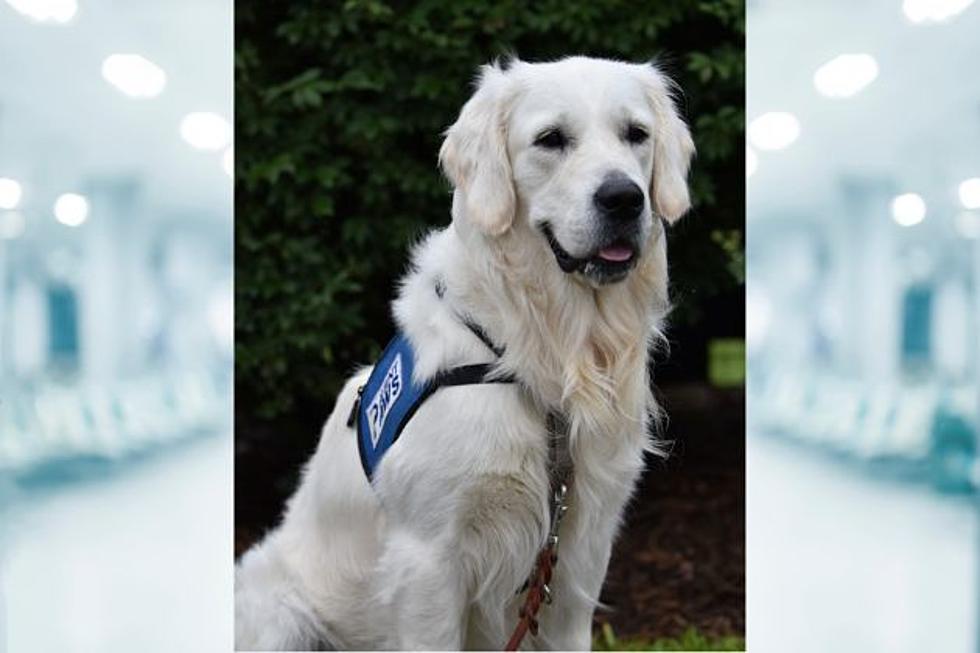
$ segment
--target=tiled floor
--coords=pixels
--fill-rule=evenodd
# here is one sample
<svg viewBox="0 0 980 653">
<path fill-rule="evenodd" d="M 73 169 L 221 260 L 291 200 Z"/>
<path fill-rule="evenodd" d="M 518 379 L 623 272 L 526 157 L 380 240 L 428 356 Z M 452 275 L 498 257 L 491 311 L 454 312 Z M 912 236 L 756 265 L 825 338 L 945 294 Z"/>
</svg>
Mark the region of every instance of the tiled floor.
<svg viewBox="0 0 980 653">
<path fill-rule="evenodd" d="M 870 652 L 939 651 L 946 653 L 976 653 L 979 649 L 978 634 L 980 533 L 978 529 L 978 506 L 969 500 L 941 496 L 924 487 L 865 477 L 859 470 L 816 455 L 811 450 L 773 439 L 749 435 L 747 451 L 747 529 L 748 649 L 754 653 L 770 651 Z"/>
<path fill-rule="evenodd" d="M 198 440 L 112 475 L 110 479 L 77 482 L 48 489 L 35 489 L 21 496 L 4 520 L 0 571 L 6 614 L 0 625 L 5 628 L 8 652 L 69 650 L 102 652 L 203 651 L 231 650 L 232 636 L 232 534 L 231 437 L 226 435 Z"/>
</svg>

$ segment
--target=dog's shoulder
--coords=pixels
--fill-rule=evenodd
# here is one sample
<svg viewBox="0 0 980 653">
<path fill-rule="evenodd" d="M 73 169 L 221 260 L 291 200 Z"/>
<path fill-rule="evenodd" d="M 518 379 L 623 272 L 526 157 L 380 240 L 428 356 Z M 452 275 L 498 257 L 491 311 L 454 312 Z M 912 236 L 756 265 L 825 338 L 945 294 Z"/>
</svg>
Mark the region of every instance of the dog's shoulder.
<svg viewBox="0 0 980 653">
<path fill-rule="evenodd" d="M 387 453 L 381 474 L 391 480 L 402 474 L 448 477 L 466 474 L 492 460 L 506 473 L 510 467 L 520 467 L 526 446 L 540 446 L 543 421 L 514 383 L 474 383 L 441 388 L 421 402 L 399 438 Z M 462 311 L 451 295 L 451 286 L 464 271 L 459 257 L 465 255 L 455 234 L 447 228 L 431 232 L 413 248 L 409 270 L 400 282 L 398 295 L 393 304 L 393 313 L 399 330 L 411 344 L 415 381 L 428 382 L 437 374 L 460 366 L 493 363 L 497 355 L 469 329 L 462 319 Z"/>
<path fill-rule="evenodd" d="M 467 328 L 461 320 L 460 310 L 446 292 L 463 272 L 459 242 L 448 228 L 431 232 L 413 248 L 408 272 L 401 280 L 397 297 L 392 305 L 394 318 L 399 331 L 405 335 L 412 344 L 415 355 L 415 374 L 418 379 L 430 379 L 436 372 L 460 365 L 494 362 L 494 355 Z"/>
</svg>

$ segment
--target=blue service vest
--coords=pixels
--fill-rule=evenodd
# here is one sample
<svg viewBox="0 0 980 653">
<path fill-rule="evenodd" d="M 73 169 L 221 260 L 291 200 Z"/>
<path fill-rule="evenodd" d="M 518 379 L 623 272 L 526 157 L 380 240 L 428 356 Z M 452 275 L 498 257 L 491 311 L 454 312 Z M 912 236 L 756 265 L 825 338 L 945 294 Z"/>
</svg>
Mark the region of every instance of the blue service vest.
<svg viewBox="0 0 980 653">
<path fill-rule="evenodd" d="M 437 373 L 433 378 L 420 382 L 414 381 L 415 355 L 410 341 L 400 332 L 387 345 L 366 383 L 360 388 L 347 425 L 355 426 L 361 463 L 370 482 L 386 451 L 395 443 L 411 418 L 428 397 L 441 387 L 449 386 L 490 383 L 514 383 L 514 378 L 507 376 L 487 377 L 494 364 L 464 365 Z"/>
</svg>

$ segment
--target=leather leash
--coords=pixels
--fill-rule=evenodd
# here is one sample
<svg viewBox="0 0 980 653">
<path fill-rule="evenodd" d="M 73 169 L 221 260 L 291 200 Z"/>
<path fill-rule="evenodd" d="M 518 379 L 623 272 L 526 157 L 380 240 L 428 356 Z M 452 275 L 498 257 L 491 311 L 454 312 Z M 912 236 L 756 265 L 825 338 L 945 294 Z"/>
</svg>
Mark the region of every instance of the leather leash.
<svg viewBox="0 0 980 653">
<path fill-rule="evenodd" d="M 568 443 L 568 422 L 562 415 L 553 412 L 548 414 L 549 470 L 551 497 L 549 531 L 544 545 L 537 555 L 531 574 L 520 592 L 526 589 L 527 593 L 523 604 L 519 611 L 519 620 L 505 647 L 504 651 L 517 651 L 528 631 L 535 637 L 538 633 L 537 616 L 541 605 L 553 602 L 550 584 L 558 556 L 559 532 L 562 519 L 567 510 L 568 491 L 572 481 L 573 469 Z"/>
</svg>

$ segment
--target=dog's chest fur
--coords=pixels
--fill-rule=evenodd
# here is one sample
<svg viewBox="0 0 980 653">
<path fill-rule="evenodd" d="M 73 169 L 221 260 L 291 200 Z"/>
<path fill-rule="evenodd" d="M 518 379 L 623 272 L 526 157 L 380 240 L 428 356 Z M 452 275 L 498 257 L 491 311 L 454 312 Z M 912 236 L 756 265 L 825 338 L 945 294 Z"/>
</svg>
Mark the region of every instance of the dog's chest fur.
<svg viewBox="0 0 980 653">
<path fill-rule="evenodd" d="M 495 355 L 460 322 L 461 314 L 477 320 L 506 351 L 500 365 L 523 381 L 523 385 L 481 385 L 440 390 L 425 403 L 402 434 L 402 446 L 391 449 L 375 483 L 388 518 L 410 524 L 424 538 L 445 540 L 465 558 L 478 627 L 488 638 L 484 645 L 497 648 L 503 641 L 490 641 L 516 622 L 517 590 L 526 578 L 547 531 L 549 482 L 546 411 L 560 408 L 570 420 L 570 447 L 575 469 L 568 517 L 562 526 L 554 612 L 560 615 L 562 603 L 595 603 L 602 584 L 612 542 L 625 505 L 643 465 L 643 451 L 651 447 L 648 432 L 651 404 L 646 375 L 646 338 L 649 326 L 641 309 L 629 307 L 637 318 L 634 333 L 612 333 L 617 328 L 624 331 L 628 322 L 599 330 L 602 343 L 593 343 L 594 333 L 568 334 L 582 339 L 561 367 L 563 341 L 540 342 L 539 328 L 561 330 L 560 315 L 520 314 L 535 308 L 499 306 L 484 310 L 489 296 L 508 296 L 506 290 L 472 284 L 460 260 L 461 244 L 448 230 L 434 235 L 415 252 L 414 268 L 404 282 L 394 309 L 401 328 L 417 347 L 417 371 L 424 376 L 447 366 L 495 360 Z M 633 361 L 609 360 L 616 355 L 632 356 Z"/>
</svg>

